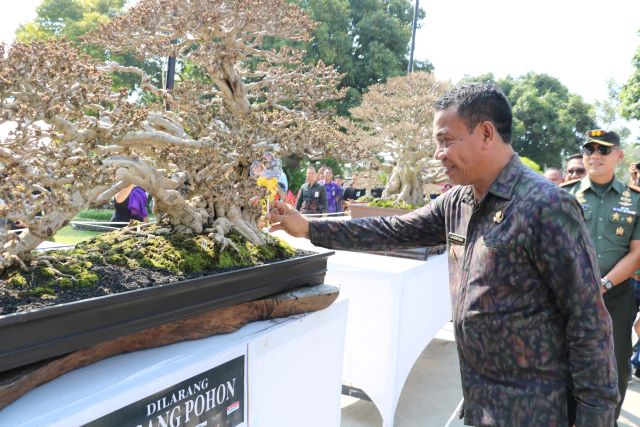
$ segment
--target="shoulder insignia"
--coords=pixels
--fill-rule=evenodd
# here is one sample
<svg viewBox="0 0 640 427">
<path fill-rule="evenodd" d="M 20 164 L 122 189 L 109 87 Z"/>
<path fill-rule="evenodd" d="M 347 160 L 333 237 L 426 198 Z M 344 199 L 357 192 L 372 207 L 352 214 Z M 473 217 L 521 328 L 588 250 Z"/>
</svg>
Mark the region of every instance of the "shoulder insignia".
<svg viewBox="0 0 640 427">
<path fill-rule="evenodd" d="M 637 193 L 640 193 L 640 186 L 635 185 L 631 184 L 627 184 L 627 187 L 631 190 Z"/>
<path fill-rule="evenodd" d="M 580 181 L 582 179 L 578 178 L 573 180 L 561 183 L 560 186 L 561 187 L 569 186 L 574 184 Z M 637 191 L 640 192 L 640 188 L 639 186 Z"/>
</svg>

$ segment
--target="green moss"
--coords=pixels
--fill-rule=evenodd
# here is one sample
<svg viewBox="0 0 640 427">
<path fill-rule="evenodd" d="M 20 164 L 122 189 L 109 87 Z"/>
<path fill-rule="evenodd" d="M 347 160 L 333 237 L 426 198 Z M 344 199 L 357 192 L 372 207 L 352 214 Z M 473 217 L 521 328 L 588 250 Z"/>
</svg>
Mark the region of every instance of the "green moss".
<svg viewBox="0 0 640 427">
<path fill-rule="evenodd" d="M 238 259 L 228 252 L 224 252 L 222 253 L 221 253 L 218 259 L 218 265 L 222 268 L 231 268 L 239 266 Z"/>
<path fill-rule="evenodd" d="M 127 259 L 124 255 L 120 254 L 113 254 L 108 257 L 106 261 L 110 264 L 115 265 L 121 266 L 125 266 L 129 263 Z"/>
<path fill-rule="evenodd" d="M 51 251 L 46 253 L 47 263 L 35 264 L 27 275 L 15 269 L 3 279 L 24 296 L 55 298 L 58 293 L 81 288 L 97 286 L 100 278 L 94 267 L 110 265 L 134 269 L 142 267 L 152 267 L 166 270 L 179 274 L 186 274 L 211 270 L 236 268 L 262 264 L 274 260 L 294 257 L 297 250 L 279 239 L 269 238 L 265 245 L 254 245 L 234 231 L 227 236 L 235 245 L 228 245 L 223 249 L 219 243 L 206 235 L 185 235 L 171 234 L 159 236 L 152 233 L 158 226 L 151 225 L 145 227 L 145 233 L 140 235 L 124 230 L 119 230 L 103 234 L 77 244 L 75 249 L 68 251 Z"/>
<path fill-rule="evenodd" d="M 27 281 L 23 275 L 20 273 L 16 272 L 11 274 L 10 274 L 8 278 L 8 283 L 10 286 L 18 288 L 23 287 L 27 285 Z"/>
<path fill-rule="evenodd" d="M 417 205 L 409 204 L 405 202 L 401 201 L 395 201 L 387 200 L 377 199 L 369 202 L 369 206 L 376 207 L 390 208 L 397 209 L 401 209 L 411 211 L 422 207 L 421 205 Z"/>
</svg>

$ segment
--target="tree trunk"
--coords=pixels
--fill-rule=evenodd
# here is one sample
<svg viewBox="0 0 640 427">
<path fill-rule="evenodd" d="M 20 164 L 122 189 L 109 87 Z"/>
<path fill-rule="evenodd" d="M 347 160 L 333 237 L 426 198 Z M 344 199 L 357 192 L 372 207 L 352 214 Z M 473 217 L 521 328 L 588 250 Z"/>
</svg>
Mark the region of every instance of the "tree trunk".
<svg viewBox="0 0 640 427">
<path fill-rule="evenodd" d="M 415 163 L 406 163 L 403 158 L 400 158 L 397 163 L 392 172 L 386 187 L 382 194 L 382 199 L 387 200 L 391 200 L 416 205 L 423 205 L 425 201 L 418 168 L 416 167 Z"/>
</svg>

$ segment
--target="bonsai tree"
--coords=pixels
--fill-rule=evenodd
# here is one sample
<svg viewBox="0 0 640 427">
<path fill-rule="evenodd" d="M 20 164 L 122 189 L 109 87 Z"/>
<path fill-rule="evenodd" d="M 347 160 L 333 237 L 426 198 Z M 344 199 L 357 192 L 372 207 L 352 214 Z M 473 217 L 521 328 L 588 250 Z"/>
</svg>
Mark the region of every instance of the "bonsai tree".
<svg viewBox="0 0 640 427">
<path fill-rule="evenodd" d="M 233 229 L 254 244 L 264 244 L 268 238 L 256 227 L 260 211 L 249 200 L 260 191 L 249 175 L 250 164 L 267 150 L 283 155 L 296 152 L 310 157 L 325 155 L 334 146 L 345 151 L 346 140 L 331 121 L 329 112 L 318 106 L 342 95 L 335 87 L 341 76 L 321 62 L 310 65 L 302 61 L 303 53 L 290 46 L 306 39 L 315 25 L 298 7 L 284 0 L 216 0 L 201 2 L 182 0 L 141 0 L 136 6 L 83 38 L 84 45 L 102 46 L 107 54 L 128 53 L 143 61 L 158 61 L 167 57 L 177 57 L 183 76 L 172 90 L 155 87 L 142 69 L 113 62 L 99 63 L 68 42 L 45 42 L 13 45 L 7 54 L 0 50 L 0 109 L 4 125 L 11 133 L 0 141 L 0 217 L 21 222 L 27 230 L 16 234 L 0 228 L 0 270 L 24 262 L 30 251 L 65 225 L 81 210 L 107 201 L 129 183 L 140 186 L 152 195 L 161 232 L 195 234 L 206 233 L 223 246 L 235 244 L 226 236 Z M 132 92 L 127 88 L 113 89 L 112 73 L 136 75 L 139 82 Z"/>
<path fill-rule="evenodd" d="M 360 126 L 360 130 L 351 125 L 350 129 L 356 133 L 359 144 L 367 149 L 371 155 L 382 153 L 388 154 L 393 157 L 395 165 L 389 177 L 382 195 L 382 199 L 414 205 L 424 205 L 423 185 L 428 183 L 443 181 L 444 177 L 439 162 L 432 160 L 436 145 L 432 140 L 432 125 L 435 112 L 433 106 L 435 100 L 446 90 L 447 84 L 437 81 L 433 75 L 425 72 L 417 72 L 405 76 L 389 78 L 387 83 L 373 85 L 367 93 L 363 95 L 363 101 L 361 105 L 350 110 L 353 117 Z"/>
</svg>

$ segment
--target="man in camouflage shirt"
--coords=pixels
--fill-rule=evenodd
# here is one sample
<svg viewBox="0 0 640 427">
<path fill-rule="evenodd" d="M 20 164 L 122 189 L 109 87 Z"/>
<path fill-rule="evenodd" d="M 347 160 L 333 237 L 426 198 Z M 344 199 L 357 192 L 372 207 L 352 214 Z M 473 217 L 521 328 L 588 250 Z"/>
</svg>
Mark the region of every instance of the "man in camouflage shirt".
<svg viewBox="0 0 640 427">
<path fill-rule="evenodd" d="M 314 244 L 339 249 L 385 249 L 447 244 L 454 326 L 460 362 L 464 398 L 463 412 L 465 424 L 479 426 L 579 426 L 611 426 L 618 397 L 610 320 L 599 291 L 600 275 L 595 254 L 578 205 L 571 195 L 524 166 L 510 145 L 512 117 L 510 107 L 504 95 L 493 85 L 473 84 L 456 88 L 437 101 L 434 130 L 437 146 L 435 157 L 441 161 L 455 187 L 426 206 L 404 216 L 354 219 L 349 221 L 309 221 L 281 202 L 271 212 L 272 230 L 282 229 L 295 236 L 308 236 Z"/>
<path fill-rule="evenodd" d="M 579 180 L 564 183 L 563 187 L 576 197 L 582 207 L 587 228 L 594 243 L 602 279 L 601 289 L 606 307 L 611 317 L 613 326 L 614 348 L 618 372 L 618 386 L 621 397 L 615 416 L 617 420 L 626 392 L 629 373 L 629 363 L 632 353 L 632 327 L 636 314 L 634 291 L 630 279 L 640 263 L 640 223 L 637 218 L 640 213 L 640 189 L 634 185 L 626 185 L 615 178 L 616 166 L 624 160 L 624 154 L 620 146 L 620 137 L 614 132 L 609 132 L 598 129 L 586 132 L 586 141 L 583 147 L 583 161 L 587 171 L 587 176 Z"/>
</svg>

